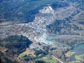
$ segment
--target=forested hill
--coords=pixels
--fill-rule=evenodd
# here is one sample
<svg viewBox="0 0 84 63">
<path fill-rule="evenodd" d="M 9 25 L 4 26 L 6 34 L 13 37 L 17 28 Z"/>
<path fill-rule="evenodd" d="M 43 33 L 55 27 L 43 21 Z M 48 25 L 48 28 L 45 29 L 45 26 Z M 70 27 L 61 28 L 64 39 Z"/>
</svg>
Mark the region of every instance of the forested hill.
<svg viewBox="0 0 84 63">
<path fill-rule="evenodd" d="M 4 39 L 0 39 L 0 59 L 2 62 L 3 63 L 17 63 L 17 56 L 21 53 L 25 51 L 27 47 L 28 48 L 30 45 L 31 43 L 32 45 L 32 41 L 28 40 L 26 37 L 22 36 L 13 35 L 15 36 L 10 36 Z M 15 59 L 14 60 L 14 58 L 15 58 Z"/>
</svg>

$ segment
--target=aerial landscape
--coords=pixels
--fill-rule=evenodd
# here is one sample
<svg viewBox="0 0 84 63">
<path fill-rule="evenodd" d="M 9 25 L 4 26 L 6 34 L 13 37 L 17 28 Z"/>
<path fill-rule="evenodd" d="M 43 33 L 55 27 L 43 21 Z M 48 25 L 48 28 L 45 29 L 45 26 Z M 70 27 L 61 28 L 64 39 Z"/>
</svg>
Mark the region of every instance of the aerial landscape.
<svg viewBox="0 0 84 63">
<path fill-rule="evenodd" d="M 84 63 L 84 0 L 0 0 L 0 63 Z"/>
</svg>

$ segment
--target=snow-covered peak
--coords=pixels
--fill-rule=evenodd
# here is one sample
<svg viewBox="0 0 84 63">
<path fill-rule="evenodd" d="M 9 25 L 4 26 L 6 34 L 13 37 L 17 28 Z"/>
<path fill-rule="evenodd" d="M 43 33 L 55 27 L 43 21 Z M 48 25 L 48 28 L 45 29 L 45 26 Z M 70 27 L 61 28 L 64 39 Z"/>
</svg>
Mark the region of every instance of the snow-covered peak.
<svg viewBox="0 0 84 63">
<path fill-rule="evenodd" d="M 42 9 L 38 11 L 41 13 L 53 13 L 54 11 L 51 6 L 47 6 Z"/>
</svg>

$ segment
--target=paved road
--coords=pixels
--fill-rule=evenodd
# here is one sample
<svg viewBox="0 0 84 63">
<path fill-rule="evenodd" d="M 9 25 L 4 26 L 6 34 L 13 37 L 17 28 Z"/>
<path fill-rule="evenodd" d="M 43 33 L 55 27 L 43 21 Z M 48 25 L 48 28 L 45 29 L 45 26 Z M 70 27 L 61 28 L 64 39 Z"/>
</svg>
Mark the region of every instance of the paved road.
<svg viewBox="0 0 84 63">
<path fill-rule="evenodd" d="M 64 62 L 57 58 L 58 57 L 52 56 L 61 63 L 65 63 Z"/>
</svg>

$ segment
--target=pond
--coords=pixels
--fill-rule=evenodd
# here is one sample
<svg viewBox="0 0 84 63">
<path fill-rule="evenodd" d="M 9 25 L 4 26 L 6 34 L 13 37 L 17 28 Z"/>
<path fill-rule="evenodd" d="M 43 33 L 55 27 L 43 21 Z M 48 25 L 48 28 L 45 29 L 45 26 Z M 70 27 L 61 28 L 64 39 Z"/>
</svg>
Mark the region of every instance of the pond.
<svg viewBox="0 0 84 63">
<path fill-rule="evenodd" d="M 70 51 L 72 51 L 77 52 L 71 56 L 72 59 L 71 60 L 77 59 L 76 58 L 76 56 L 84 54 L 84 44 L 81 44 L 77 46 Z"/>
</svg>

